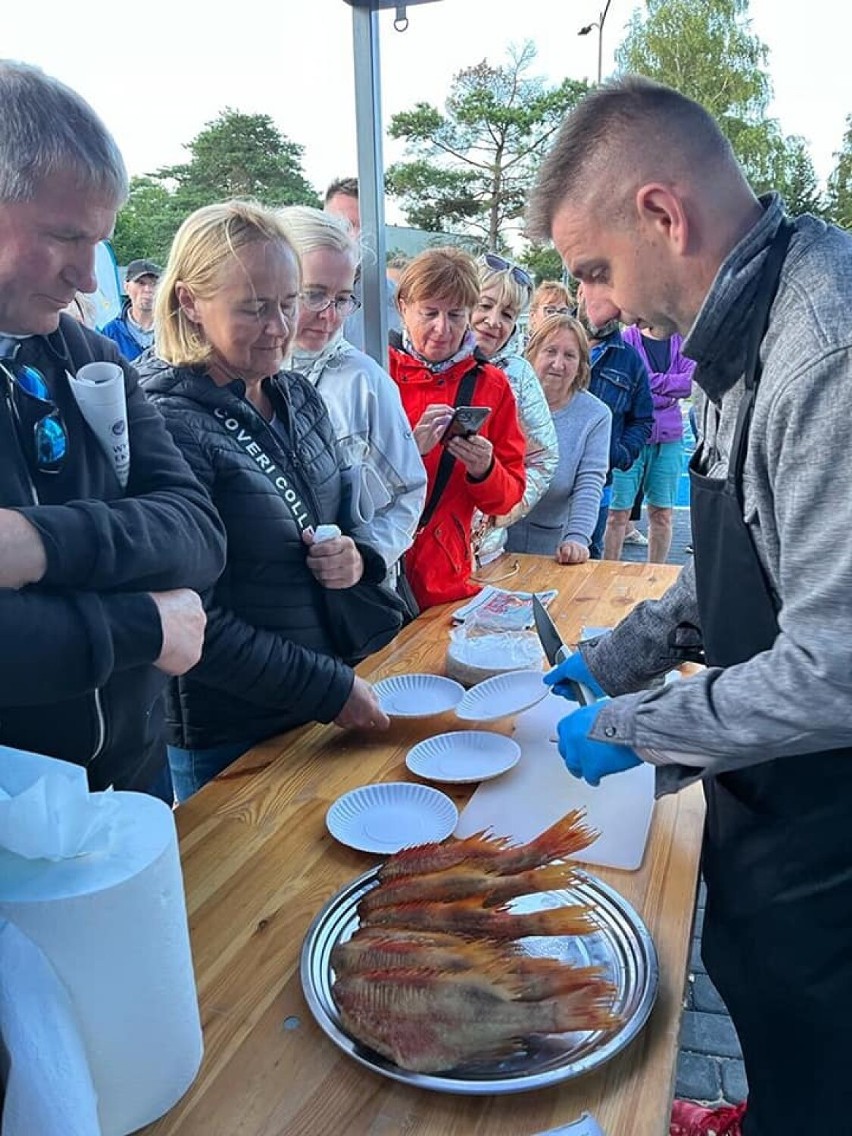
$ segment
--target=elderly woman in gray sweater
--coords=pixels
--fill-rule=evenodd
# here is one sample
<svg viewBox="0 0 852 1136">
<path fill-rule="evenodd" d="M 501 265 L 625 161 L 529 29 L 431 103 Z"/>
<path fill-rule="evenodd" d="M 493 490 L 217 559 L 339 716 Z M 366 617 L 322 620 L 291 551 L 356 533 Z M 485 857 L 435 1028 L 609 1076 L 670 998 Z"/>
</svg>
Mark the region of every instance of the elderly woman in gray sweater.
<svg viewBox="0 0 852 1136">
<path fill-rule="evenodd" d="M 541 383 L 556 429 L 559 455 L 558 466 L 548 489 L 528 514 L 507 529 L 507 551 L 552 555 L 562 564 L 584 563 L 589 557 L 589 545 L 596 521 L 608 465 L 611 417 L 609 408 L 589 392 L 590 370 L 588 341 L 582 327 L 572 316 L 558 314 L 546 318 L 533 334 L 527 347 L 526 355 Z"/>
</svg>

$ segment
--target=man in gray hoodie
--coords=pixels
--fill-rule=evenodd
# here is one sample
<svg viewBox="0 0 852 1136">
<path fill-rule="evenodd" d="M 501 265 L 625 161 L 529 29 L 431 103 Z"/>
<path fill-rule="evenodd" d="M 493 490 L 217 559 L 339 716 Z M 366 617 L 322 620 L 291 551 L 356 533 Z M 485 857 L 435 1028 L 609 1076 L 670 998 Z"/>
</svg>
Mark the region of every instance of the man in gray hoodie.
<svg viewBox="0 0 852 1136">
<path fill-rule="evenodd" d="M 560 751 L 570 771 L 592 783 L 646 760 L 656 766 L 658 793 L 672 792 L 700 778 L 708 801 L 703 866 L 708 892 L 702 946 L 706 968 L 726 1001 L 741 1041 L 749 1086 L 748 1106 L 712 1111 L 675 1101 L 671 1133 L 758 1136 L 841 1135 L 852 1125 L 852 1087 L 845 1064 L 852 1005 L 852 542 L 836 539 L 852 525 L 852 454 L 847 417 L 852 400 L 852 236 L 807 215 L 790 222 L 777 195 L 756 198 L 712 116 L 686 97 L 642 78 L 629 77 L 594 90 L 567 119 L 540 172 L 529 206 L 530 237 L 552 237 L 570 272 L 581 281 L 595 323 L 614 318 L 685 335 L 684 354 L 697 362 L 695 378 L 704 395 L 703 441 L 691 469 L 695 556 L 662 600 L 641 604 L 612 633 L 585 646 L 546 678 L 561 694 L 565 678 L 580 678 L 611 698 L 568 715 L 560 724 Z M 649 691 L 648 682 L 691 656 L 708 665 L 689 679 Z"/>
</svg>

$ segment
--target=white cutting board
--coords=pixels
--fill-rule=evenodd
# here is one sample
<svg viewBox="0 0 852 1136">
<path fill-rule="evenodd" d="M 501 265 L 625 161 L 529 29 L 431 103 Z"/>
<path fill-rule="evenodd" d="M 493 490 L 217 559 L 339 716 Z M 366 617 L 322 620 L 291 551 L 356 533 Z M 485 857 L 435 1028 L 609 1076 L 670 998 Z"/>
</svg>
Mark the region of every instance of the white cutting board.
<svg viewBox="0 0 852 1136">
<path fill-rule="evenodd" d="M 576 704 L 549 693 L 542 702 L 517 716 L 514 738 L 523 751 L 517 765 L 499 778 L 480 784 L 461 815 L 454 835 L 463 838 L 487 828 L 496 835 L 509 836 L 516 844 L 529 842 L 573 808 L 586 808 L 587 823 L 601 834 L 591 846 L 573 858 L 586 863 L 629 870 L 638 870 L 642 861 L 654 806 L 654 768 L 648 764 L 603 778 L 597 788 L 569 774 L 558 752 L 556 727 L 559 720 L 576 708 Z"/>
</svg>

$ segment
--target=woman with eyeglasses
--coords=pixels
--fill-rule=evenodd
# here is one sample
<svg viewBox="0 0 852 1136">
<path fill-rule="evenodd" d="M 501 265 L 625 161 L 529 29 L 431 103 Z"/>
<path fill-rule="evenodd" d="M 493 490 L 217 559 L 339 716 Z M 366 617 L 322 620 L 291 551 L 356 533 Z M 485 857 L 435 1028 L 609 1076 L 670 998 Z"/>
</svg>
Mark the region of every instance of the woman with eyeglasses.
<svg viewBox="0 0 852 1136">
<path fill-rule="evenodd" d="M 508 528 L 507 549 L 511 551 L 555 556 L 558 563 L 570 565 L 587 562 L 608 466 L 611 418 L 610 409 L 589 392 L 590 366 L 588 341 L 581 325 L 570 315 L 553 315 L 543 321 L 532 335 L 526 354 L 542 385 L 555 425 L 559 449 L 558 467 L 546 493 L 528 515 Z"/>
<path fill-rule="evenodd" d="M 559 281 L 547 280 L 538 285 L 531 298 L 527 330 L 529 337 L 536 330 L 546 318 L 556 315 L 575 315 L 576 309 L 576 303 L 567 287 Z"/>
<path fill-rule="evenodd" d="M 474 259 L 458 248 L 435 248 L 419 253 L 403 271 L 398 284 L 397 301 L 403 324 L 403 334 L 391 335 L 390 372 L 399 387 L 403 405 L 428 474 L 427 501 L 413 547 L 406 554 L 406 572 L 420 608 L 474 595 L 480 586 L 472 581 L 471 526 L 475 510 L 489 516 L 506 514 L 521 500 L 525 486 L 524 458 L 526 443 L 518 421 L 517 406 L 508 378 L 479 351 L 469 322 L 480 295 L 479 277 Z M 484 422 L 472 424 L 483 415 L 455 409 L 462 406 L 484 408 Z"/>
<path fill-rule="evenodd" d="M 352 535 L 369 543 L 383 556 L 389 568 L 389 584 L 397 585 L 399 559 L 411 545 L 425 499 L 426 472 L 404 412 L 395 382 L 373 359 L 351 345 L 343 336 L 344 319 L 359 306 L 353 291 L 359 260 L 359 247 L 350 227 L 337 216 L 304 206 L 282 208 L 281 215 L 301 260 L 302 277 L 299 314 L 288 366 L 304 375 L 322 396 L 330 415 L 344 465 Z"/>
<path fill-rule="evenodd" d="M 334 722 L 341 727 L 386 727 L 389 723 L 370 687 L 339 657 L 323 592 L 385 577 L 386 562 L 368 545 L 343 534 L 314 544 L 313 526 L 340 522 L 340 457 L 329 416 L 321 397 L 302 376 L 282 370 L 296 330 L 301 283 L 299 261 L 282 220 L 273 210 L 245 201 L 205 206 L 188 216 L 176 234 L 155 303 L 156 355 L 140 364 L 143 383 L 222 518 L 227 533 L 227 564 L 208 601 L 208 620 L 202 659 L 190 673 L 172 684 L 167 708 L 169 756 L 177 797 L 182 801 L 258 741 L 309 721 Z"/>
<path fill-rule="evenodd" d="M 476 562 L 481 566 L 495 560 L 504 550 L 507 526 L 528 513 L 541 497 L 549 485 L 558 461 L 558 447 L 551 414 L 538 378 L 527 360 L 508 348 L 515 332 L 518 318 L 529 302 L 532 291 L 532 280 L 523 269 L 502 257 L 488 252 L 477 261 L 480 283 L 480 296 L 472 314 L 471 325 L 481 352 L 507 375 L 518 405 L 519 422 L 526 438 L 526 488 L 521 500 L 510 513 L 500 516 L 476 515 L 473 526 L 473 548 Z"/>
</svg>

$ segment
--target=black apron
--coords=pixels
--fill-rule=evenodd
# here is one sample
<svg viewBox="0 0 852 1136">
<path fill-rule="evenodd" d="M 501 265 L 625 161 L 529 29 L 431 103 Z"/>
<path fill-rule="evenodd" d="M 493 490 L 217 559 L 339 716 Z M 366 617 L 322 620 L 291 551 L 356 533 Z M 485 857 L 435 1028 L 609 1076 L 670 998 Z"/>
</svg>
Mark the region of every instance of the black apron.
<svg viewBox="0 0 852 1136">
<path fill-rule="evenodd" d="M 742 1129 L 744 1136 L 848 1136 L 852 1133 L 852 1075 L 848 1069 L 852 1023 L 852 749 L 835 750 L 778 759 L 703 780 L 707 809 L 702 867 L 708 891 L 701 951 L 709 974 L 726 1003 L 741 1041 L 749 1086 L 749 1102 Z M 770 248 L 754 310 L 742 400 L 726 479 L 711 479 L 698 472 L 699 450 L 690 466 L 694 561 L 704 654 L 708 666 L 733 666 L 771 648 L 778 633 L 778 604 L 744 521 L 742 478 L 752 409 L 761 372 L 759 352 L 793 226 L 784 220 Z"/>
</svg>

